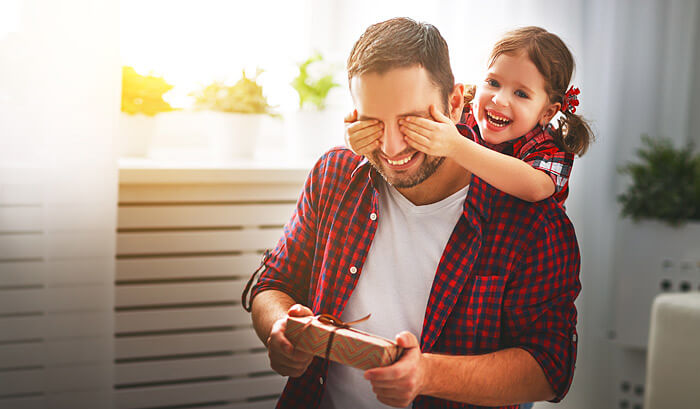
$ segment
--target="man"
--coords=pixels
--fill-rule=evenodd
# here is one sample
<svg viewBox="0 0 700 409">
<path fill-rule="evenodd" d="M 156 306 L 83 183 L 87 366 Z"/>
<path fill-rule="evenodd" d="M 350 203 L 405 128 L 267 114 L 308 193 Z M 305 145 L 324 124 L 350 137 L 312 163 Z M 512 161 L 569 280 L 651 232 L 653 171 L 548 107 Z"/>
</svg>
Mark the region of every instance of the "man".
<svg viewBox="0 0 700 409">
<path fill-rule="evenodd" d="M 359 119 L 375 119 L 385 126 L 380 147 L 364 160 L 346 149 L 334 149 L 325 154 L 310 173 L 294 213 L 251 294 L 254 327 L 268 349 L 272 369 L 290 378 L 277 407 L 320 408 L 404 407 L 411 404 L 417 408 L 495 406 L 516 408 L 519 402 L 562 399 L 571 383 L 576 350 L 576 312 L 574 301 L 580 289 L 578 250 L 573 228 L 554 199 L 533 203 L 522 202 L 495 189 L 447 158 L 433 157 L 408 147 L 399 129 L 398 120 L 410 114 L 430 118 L 429 108 L 432 103 L 456 122 L 462 111 L 463 86 L 454 82 L 446 43 L 435 27 L 408 19 L 395 19 L 370 26 L 356 43 L 347 62 L 350 87 Z M 363 372 L 297 351 L 284 335 L 286 317 L 328 313 L 347 321 L 372 313 L 372 318 L 356 328 L 395 339 L 406 350 L 396 364 Z"/>
</svg>

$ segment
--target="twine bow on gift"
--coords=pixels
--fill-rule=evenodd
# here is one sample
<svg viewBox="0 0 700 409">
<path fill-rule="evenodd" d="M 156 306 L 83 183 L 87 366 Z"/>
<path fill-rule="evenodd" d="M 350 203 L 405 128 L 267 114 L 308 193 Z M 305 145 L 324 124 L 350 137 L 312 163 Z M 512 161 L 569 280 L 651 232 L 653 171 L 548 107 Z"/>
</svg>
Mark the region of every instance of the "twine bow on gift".
<svg viewBox="0 0 700 409">
<path fill-rule="evenodd" d="M 334 327 L 330 333 L 326 348 L 325 359 L 329 359 L 332 344 L 335 334 L 338 329 L 348 329 L 352 330 L 351 326 L 367 320 L 371 317 L 371 313 L 360 319 L 348 322 L 344 322 L 336 317 L 330 314 L 321 314 L 316 316 L 306 324 L 303 326 L 302 331 L 306 330 L 312 323 L 313 319 L 317 319 L 318 321 L 323 323 Z"/>
</svg>

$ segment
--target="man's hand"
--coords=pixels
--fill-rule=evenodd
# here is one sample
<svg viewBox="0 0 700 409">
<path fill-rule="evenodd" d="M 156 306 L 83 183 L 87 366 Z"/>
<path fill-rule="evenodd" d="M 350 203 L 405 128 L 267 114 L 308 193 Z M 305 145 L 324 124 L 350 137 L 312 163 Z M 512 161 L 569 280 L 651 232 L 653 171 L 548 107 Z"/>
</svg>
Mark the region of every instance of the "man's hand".
<svg viewBox="0 0 700 409">
<path fill-rule="evenodd" d="M 380 144 L 380 139 L 383 134 L 383 130 L 384 124 L 377 120 L 357 121 L 357 111 L 355 110 L 344 118 L 345 126 L 345 140 L 346 144 L 355 154 L 365 156 L 374 150 L 379 148 Z"/>
<path fill-rule="evenodd" d="M 407 407 L 420 392 L 424 381 L 425 364 L 417 338 L 409 332 L 402 332 L 396 336 L 397 345 L 404 348 L 402 356 L 398 361 L 389 366 L 367 370 L 364 375 L 371 383 L 378 400 L 384 404 L 396 407 Z"/>
<path fill-rule="evenodd" d="M 271 368 L 278 373 L 283 376 L 299 377 L 304 373 L 313 359 L 313 355 L 297 350 L 285 336 L 287 315 L 274 323 L 266 343 L 268 350 Z M 312 311 L 308 308 L 299 304 L 294 304 L 287 312 L 288 316 L 297 317 L 301 317 L 313 315 Z"/>
<path fill-rule="evenodd" d="M 430 113 L 434 120 L 413 116 L 408 116 L 399 120 L 400 131 L 404 134 L 406 142 L 415 149 L 430 155 L 448 157 L 455 153 L 457 144 L 466 140 L 459 132 L 452 120 L 439 111 L 434 105 L 430 105 Z"/>
</svg>

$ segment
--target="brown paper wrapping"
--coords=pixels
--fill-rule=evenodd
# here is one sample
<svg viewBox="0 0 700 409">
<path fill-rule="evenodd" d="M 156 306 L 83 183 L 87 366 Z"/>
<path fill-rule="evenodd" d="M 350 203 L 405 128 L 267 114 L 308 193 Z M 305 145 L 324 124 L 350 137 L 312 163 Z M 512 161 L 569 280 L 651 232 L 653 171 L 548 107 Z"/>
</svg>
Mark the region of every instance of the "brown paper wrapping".
<svg viewBox="0 0 700 409">
<path fill-rule="evenodd" d="M 390 365 L 400 357 L 402 350 L 396 343 L 384 338 L 354 329 L 342 328 L 321 322 L 315 317 L 288 317 L 285 335 L 296 348 L 326 359 L 328 341 L 331 337 L 331 332 L 335 331 L 329 353 L 329 359 L 339 363 L 351 366 L 363 370 Z"/>
</svg>

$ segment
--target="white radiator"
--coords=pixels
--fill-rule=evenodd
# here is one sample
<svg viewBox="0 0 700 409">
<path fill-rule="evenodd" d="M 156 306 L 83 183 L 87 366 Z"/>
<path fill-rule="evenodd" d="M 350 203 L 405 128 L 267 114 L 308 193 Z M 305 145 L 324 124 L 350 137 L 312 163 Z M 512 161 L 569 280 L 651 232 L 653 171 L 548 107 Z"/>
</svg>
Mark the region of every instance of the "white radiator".
<svg viewBox="0 0 700 409">
<path fill-rule="evenodd" d="M 264 249 L 274 247 L 294 208 L 307 171 L 300 170 L 271 172 L 267 170 L 228 170 L 225 177 L 214 176 L 216 183 L 192 183 L 186 171 L 166 178 L 169 183 L 131 183 L 140 179 L 133 169 L 120 183 L 117 243 L 115 341 L 116 370 L 115 375 L 116 409 L 170 408 L 260 409 L 273 407 L 287 380 L 271 371 L 265 348 L 253 331 L 250 315 L 241 308 L 241 293 L 250 275 L 257 267 Z M 156 170 L 143 180 L 159 180 Z M 190 184 L 177 184 L 184 179 Z"/>
</svg>

